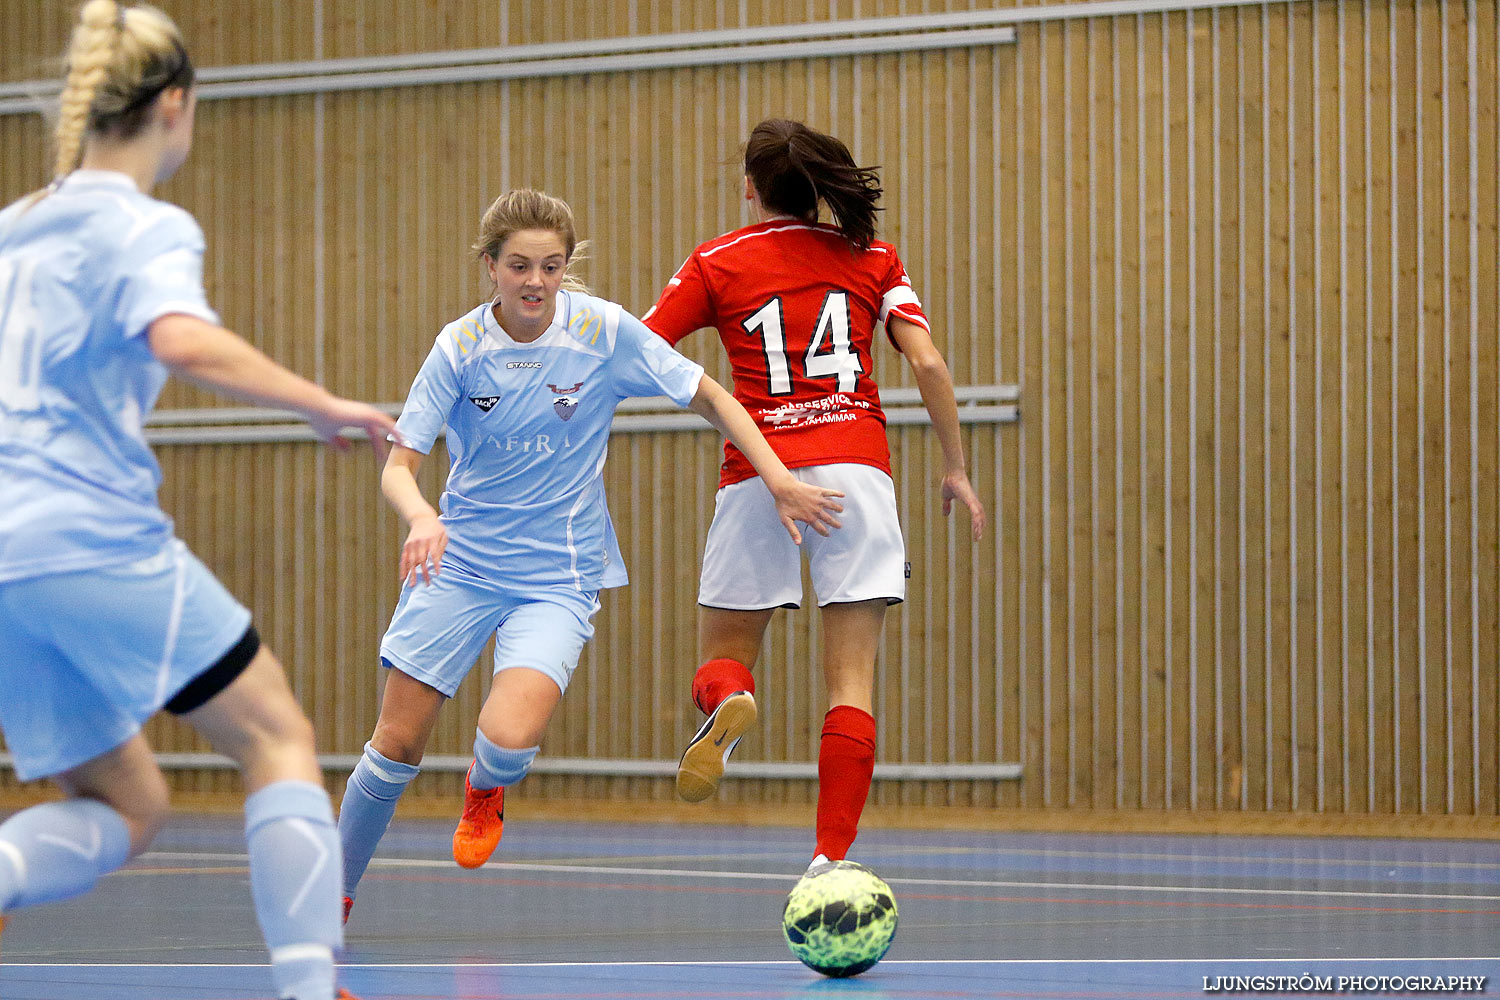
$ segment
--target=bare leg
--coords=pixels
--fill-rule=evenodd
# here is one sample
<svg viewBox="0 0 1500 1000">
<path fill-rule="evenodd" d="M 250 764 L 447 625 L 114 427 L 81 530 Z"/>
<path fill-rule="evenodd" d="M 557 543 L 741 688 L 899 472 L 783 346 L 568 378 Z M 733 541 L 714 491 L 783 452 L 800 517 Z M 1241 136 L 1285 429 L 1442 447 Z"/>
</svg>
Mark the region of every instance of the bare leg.
<svg viewBox="0 0 1500 1000">
<path fill-rule="evenodd" d="M 755 684 L 750 669 L 758 659 L 765 631 L 775 609 L 744 611 L 700 606 L 700 647 L 705 657 L 695 674 L 692 687 L 693 701 L 709 718 L 693 737 L 679 763 L 676 781 L 677 794 L 687 802 L 703 801 L 716 790 L 731 752 L 754 723 L 758 713 L 754 697 Z"/>
<path fill-rule="evenodd" d="M 229 686 L 204 705 L 182 717 L 218 750 L 236 761 L 243 772 L 247 793 L 251 795 L 275 781 L 295 780 L 321 785 L 323 775 L 316 761 L 313 728 L 294 697 L 278 661 L 263 645 L 246 669 Z"/>
<path fill-rule="evenodd" d="M 829 706 L 850 705 L 868 713 L 873 713 L 874 671 L 887 605 L 884 599 L 843 604 L 830 604 L 821 609 L 823 629 L 824 662 L 823 666 Z"/>
<path fill-rule="evenodd" d="M 478 727 L 484 736 L 499 747 L 520 749 L 537 746 L 563 694 L 555 681 L 542 672 L 528 668 L 517 667 L 499 671 L 479 715 Z"/>
<path fill-rule="evenodd" d="M 69 800 L 47 803 L 21 811 L 0 825 L 0 912 L 70 898 L 89 891 L 100 877 L 117 869 L 146 848 L 167 814 L 167 789 L 144 738 L 137 734 L 120 746 L 55 778 Z"/>
<path fill-rule="evenodd" d="M 93 799 L 107 805 L 121 816 L 130 832 L 130 858 L 136 857 L 146 849 L 164 822 L 169 812 L 168 787 L 144 737 L 138 734 L 117 748 L 55 778 L 55 782 L 69 798 Z"/>
<path fill-rule="evenodd" d="M 273 980 L 280 997 L 332 997 L 334 992 L 334 950 L 342 945 L 339 887 L 340 847 L 331 807 L 315 756 L 313 728 L 294 698 L 278 660 L 263 646 L 245 669 L 226 689 L 184 719 L 240 765 L 248 793 L 245 808 L 251 887 L 259 923 L 270 952 Z"/>
<path fill-rule="evenodd" d="M 704 660 L 723 658 L 735 660 L 749 668 L 755 667 L 763 642 L 766 628 L 774 613 L 774 609 L 745 611 L 714 608 L 699 606 L 699 645 Z"/>
<path fill-rule="evenodd" d="M 394 668 L 387 671 L 387 678 L 380 712 L 370 744 L 387 758 L 411 765 L 419 764 L 441 709 L 448 699 L 445 695 L 429 685 Z"/>
<path fill-rule="evenodd" d="M 446 697 L 443 693 L 397 669 L 385 670 L 385 683 L 380 714 L 372 736 L 353 772 L 347 780 L 339 813 L 339 833 L 343 854 L 342 891 L 345 898 L 345 920 L 366 870 L 393 817 L 401 794 L 417 776 L 424 751 Z"/>
<path fill-rule="evenodd" d="M 528 772 L 539 749 L 540 740 L 563 693 L 556 682 L 545 674 L 532 668 L 518 667 L 499 670 L 480 714 L 474 745 L 474 761 L 466 781 L 465 809 L 453 837 L 453 857 L 464 868 L 478 868 L 489 859 L 503 834 L 504 790 L 520 781 Z"/>
<path fill-rule="evenodd" d="M 857 834 L 858 822 L 869 793 L 875 757 L 876 735 L 873 714 L 874 667 L 887 604 L 883 599 L 826 606 L 823 610 L 824 636 L 824 672 L 829 704 L 820 739 L 816 853 L 835 860 L 844 858 Z"/>
</svg>

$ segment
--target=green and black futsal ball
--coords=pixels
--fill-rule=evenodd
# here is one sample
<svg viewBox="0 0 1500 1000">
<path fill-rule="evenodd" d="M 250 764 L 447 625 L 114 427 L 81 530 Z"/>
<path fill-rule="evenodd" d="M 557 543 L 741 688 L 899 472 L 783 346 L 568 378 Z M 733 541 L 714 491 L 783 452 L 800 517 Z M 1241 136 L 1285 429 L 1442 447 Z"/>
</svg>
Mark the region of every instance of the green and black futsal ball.
<svg viewBox="0 0 1500 1000">
<path fill-rule="evenodd" d="M 783 933 L 793 954 L 807 966 L 829 977 L 848 977 L 867 971 L 884 956 L 894 937 L 898 920 L 897 906 L 889 886 L 868 867 L 842 859 L 814 866 L 801 878 L 788 896 L 783 915 Z"/>
</svg>

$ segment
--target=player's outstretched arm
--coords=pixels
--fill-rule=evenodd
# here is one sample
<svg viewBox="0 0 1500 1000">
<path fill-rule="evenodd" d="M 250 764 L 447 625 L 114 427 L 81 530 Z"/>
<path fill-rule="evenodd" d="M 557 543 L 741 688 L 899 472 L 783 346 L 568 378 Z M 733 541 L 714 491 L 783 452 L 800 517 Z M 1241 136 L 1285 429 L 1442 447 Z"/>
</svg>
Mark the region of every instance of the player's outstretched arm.
<svg viewBox="0 0 1500 1000">
<path fill-rule="evenodd" d="M 985 508 L 968 479 L 951 376 L 943 357 L 926 329 L 903 318 L 892 316 L 889 330 L 912 368 L 924 405 L 929 413 L 944 456 L 945 469 L 940 489 L 944 516 L 950 515 L 954 499 L 963 503 L 970 513 L 972 534 L 975 541 L 981 537 L 987 520 Z"/>
<path fill-rule="evenodd" d="M 321 441 L 342 451 L 350 444 L 341 432 L 354 428 L 366 433 L 378 458 L 387 453 L 387 436 L 396 432 L 394 419 L 369 405 L 337 397 L 320 386 L 286 369 L 231 331 L 187 314 L 172 314 L 156 319 L 146 331 L 151 352 L 176 375 L 229 396 L 259 404 L 294 410 L 304 415 Z"/>
<path fill-rule="evenodd" d="M 836 516 L 844 508 L 835 499 L 844 496 L 841 492 L 812 486 L 795 478 L 776 455 L 744 407 L 711 377 L 704 375 L 688 407 L 707 420 L 727 438 L 746 456 L 773 496 L 781 521 L 795 543 L 800 544 L 802 538 L 794 522 L 802 521 L 824 536 L 842 526 Z"/>
<path fill-rule="evenodd" d="M 397 444 L 392 449 L 382 474 L 381 485 L 383 494 L 409 526 L 409 534 L 402 550 L 400 568 L 403 585 L 415 585 L 419 574 L 424 584 L 431 582 L 431 577 L 439 573 L 448 536 L 438 514 L 425 499 L 416 480 L 424 455 L 416 450 Z"/>
</svg>

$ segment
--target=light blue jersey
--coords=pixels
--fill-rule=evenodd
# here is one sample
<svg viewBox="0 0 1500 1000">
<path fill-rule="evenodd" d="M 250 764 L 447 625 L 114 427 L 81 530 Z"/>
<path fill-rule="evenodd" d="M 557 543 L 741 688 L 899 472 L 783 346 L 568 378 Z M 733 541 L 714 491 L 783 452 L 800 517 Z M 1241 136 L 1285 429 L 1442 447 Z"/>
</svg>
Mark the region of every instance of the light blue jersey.
<svg viewBox="0 0 1500 1000">
<path fill-rule="evenodd" d="M 560 290 L 552 324 L 536 342 L 518 343 L 500 326 L 487 302 L 444 328 L 414 382 L 397 426 L 411 448 L 428 453 L 445 424 L 452 465 L 440 507 L 450 541 L 444 557 L 472 575 L 521 587 L 571 586 L 586 593 L 628 582 L 606 505 L 602 474 L 615 406 L 628 397 L 664 395 L 684 407 L 694 398 L 704 369 L 676 352 L 619 305 L 588 295 Z"/>
<path fill-rule="evenodd" d="M 168 375 L 151 353 L 144 332 L 159 317 L 180 312 L 218 323 L 201 286 L 203 235 L 185 211 L 145 195 L 122 173 L 80 170 L 69 176 L 59 189 L 31 205 L 30 197 L 0 212 L 0 583 L 129 562 L 154 555 L 172 539 L 172 523 L 156 503 L 161 470 L 144 439 L 142 426 Z"/>
</svg>

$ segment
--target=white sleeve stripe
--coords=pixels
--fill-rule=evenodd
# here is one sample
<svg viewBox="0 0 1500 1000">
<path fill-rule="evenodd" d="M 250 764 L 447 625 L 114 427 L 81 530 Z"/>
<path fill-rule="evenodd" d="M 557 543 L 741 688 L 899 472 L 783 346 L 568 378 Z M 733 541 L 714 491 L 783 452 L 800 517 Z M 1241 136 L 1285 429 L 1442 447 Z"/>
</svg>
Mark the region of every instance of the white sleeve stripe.
<svg viewBox="0 0 1500 1000">
<path fill-rule="evenodd" d="M 905 283 L 888 290 L 883 297 L 883 307 L 887 308 L 903 304 L 914 304 L 920 307 L 920 301 L 911 286 Z"/>
<path fill-rule="evenodd" d="M 879 319 L 882 324 L 888 323 L 889 314 L 893 311 L 897 311 L 904 317 L 925 327 L 927 322 L 922 317 L 920 301 L 913 290 L 906 284 L 890 288 L 883 296 Z"/>
<path fill-rule="evenodd" d="M 609 350 L 613 352 L 618 336 L 618 331 L 623 311 L 623 307 L 619 303 L 611 302 L 606 303 L 604 311 L 604 322 L 605 338 Z"/>
</svg>

